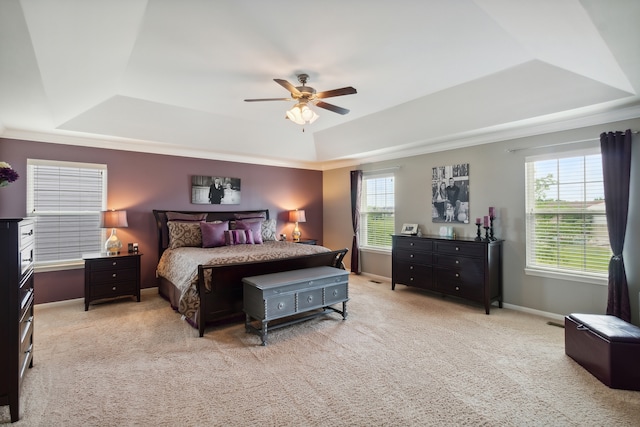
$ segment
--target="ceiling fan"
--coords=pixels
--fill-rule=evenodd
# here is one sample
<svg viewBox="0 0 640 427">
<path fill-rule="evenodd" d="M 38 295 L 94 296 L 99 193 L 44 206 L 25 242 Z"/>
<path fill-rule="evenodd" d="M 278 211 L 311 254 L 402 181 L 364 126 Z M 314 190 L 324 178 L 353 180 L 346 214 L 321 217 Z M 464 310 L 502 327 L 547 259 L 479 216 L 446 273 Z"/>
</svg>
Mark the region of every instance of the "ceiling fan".
<svg viewBox="0 0 640 427">
<path fill-rule="evenodd" d="M 354 87 L 346 87 L 317 93 L 315 89 L 305 85 L 310 77 L 306 74 L 298 74 L 298 80 L 302 86 L 294 86 L 286 80 L 278 79 L 273 80 L 282 86 L 290 92 L 291 98 L 274 98 L 252 99 L 245 99 L 246 102 L 275 101 L 297 101 L 293 108 L 287 111 L 287 118 L 299 124 L 313 123 L 319 116 L 309 107 L 312 105 L 343 115 L 349 113 L 349 110 L 320 100 L 326 98 L 354 94 L 358 93 Z"/>
</svg>

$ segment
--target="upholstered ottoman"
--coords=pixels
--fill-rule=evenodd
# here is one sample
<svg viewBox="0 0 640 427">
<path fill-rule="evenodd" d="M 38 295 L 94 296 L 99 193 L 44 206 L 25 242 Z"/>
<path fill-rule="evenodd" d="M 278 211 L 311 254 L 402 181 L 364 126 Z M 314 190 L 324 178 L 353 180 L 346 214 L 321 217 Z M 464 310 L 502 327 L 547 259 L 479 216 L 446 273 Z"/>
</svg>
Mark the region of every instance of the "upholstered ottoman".
<svg viewBox="0 0 640 427">
<path fill-rule="evenodd" d="M 612 388 L 632 390 L 640 390 L 640 328 L 616 317 L 608 315 L 574 314 L 565 317 L 565 353 L 573 359 L 606 385 Z"/>
</svg>

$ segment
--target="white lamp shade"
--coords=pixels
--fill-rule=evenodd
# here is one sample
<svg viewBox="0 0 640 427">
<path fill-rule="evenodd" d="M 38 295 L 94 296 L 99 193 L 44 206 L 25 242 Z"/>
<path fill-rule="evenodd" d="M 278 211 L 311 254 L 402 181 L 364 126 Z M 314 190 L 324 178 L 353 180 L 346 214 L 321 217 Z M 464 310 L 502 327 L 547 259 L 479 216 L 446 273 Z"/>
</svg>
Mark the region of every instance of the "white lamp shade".
<svg viewBox="0 0 640 427">
<path fill-rule="evenodd" d="M 126 210 L 114 210 L 110 211 L 101 211 L 101 219 L 100 228 L 124 228 L 128 227 L 127 214 Z"/>
<path fill-rule="evenodd" d="M 306 222 L 305 210 L 295 210 L 293 211 L 289 211 L 289 222 Z"/>
</svg>

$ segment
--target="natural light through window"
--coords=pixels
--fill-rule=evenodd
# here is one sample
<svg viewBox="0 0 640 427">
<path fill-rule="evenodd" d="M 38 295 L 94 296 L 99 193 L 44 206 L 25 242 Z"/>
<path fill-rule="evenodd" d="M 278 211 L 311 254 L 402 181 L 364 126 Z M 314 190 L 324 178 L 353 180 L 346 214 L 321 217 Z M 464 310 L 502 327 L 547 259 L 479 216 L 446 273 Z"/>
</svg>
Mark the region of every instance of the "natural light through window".
<svg viewBox="0 0 640 427">
<path fill-rule="evenodd" d="M 360 235 L 360 244 L 362 248 L 369 248 L 391 250 L 391 236 L 394 232 L 395 193 L 394 186 L 394 176 L 392 173 L 367 175 L 366 172 L 363 177 L 362 185 Z"/>
<path fill-rule="evenodd" d="M 601 155 L 598 150 L 578 153 L 569 153 L 564 156 L 555 155 L 528 158 L 526 165 L 526 188 L 527 268 L 535 270 L 548 271 L 581 276 L 588 275 L 606 277 L 608 270 L 608 264 L 612 254 L 609 242 L 606 217 Z"/>
</svg>

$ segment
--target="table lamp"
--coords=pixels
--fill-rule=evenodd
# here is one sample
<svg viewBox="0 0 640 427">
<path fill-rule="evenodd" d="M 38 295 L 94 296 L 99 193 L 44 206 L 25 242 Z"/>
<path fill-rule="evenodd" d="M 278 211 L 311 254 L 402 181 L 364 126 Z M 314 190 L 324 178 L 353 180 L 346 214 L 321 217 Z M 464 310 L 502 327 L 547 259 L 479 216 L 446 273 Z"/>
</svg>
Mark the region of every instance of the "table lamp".
<svg viewBox="0 0 640 427">
<path fill-rule="evenodd" d="M 108 254 L 113 255 L 119 254 L 122 244 L 117 235 L 116 228 L 124 228 L 128 227 L 127 216 L 126 210 L 113 210 L 109 211 L 101 211 L 101 228 L 112 228 L 111 234 L 105 244 L 105 250 Z"/>
</svg>

